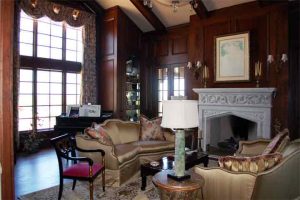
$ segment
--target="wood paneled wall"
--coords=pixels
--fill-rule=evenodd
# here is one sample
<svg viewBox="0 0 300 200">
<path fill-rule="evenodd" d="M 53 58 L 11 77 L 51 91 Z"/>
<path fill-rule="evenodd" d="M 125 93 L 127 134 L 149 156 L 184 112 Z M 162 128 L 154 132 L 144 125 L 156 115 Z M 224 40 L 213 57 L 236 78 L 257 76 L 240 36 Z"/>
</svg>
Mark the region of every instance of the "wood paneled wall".
<svg viewBox="0 0 300 200">
<path fill-rule="evenodd" d="M 186 65 L 188 61 L 189 41 L 189 24 L 184 24 L 173 28 L 169 28 L 167 32 L 160 33 L 154 32 L 150 32 L 143 35 L 142 42 L 142 70 L 141 74 L 142 78 L 141 108 L 142 113 L 150 117 L 154 117 L 157 116 L 157 100 L 158 102 L 157 91 L 158 86 L 157 83 L 157 68 L 163 65 L 180 64 Z"/>
<path fill-rule="evenodd" d="M 255 87 L 254 74 L 254 63 L 260 60 L 263 64 L 263 77 L 261 83 L 261 87 L 273 87 L 277 88 L 277 94 L 274 100 L 273 117 L 273 125 L 275 120 L 281 123 L 282 127 L 287 127 L 288 105 L 288 64 L 284 64 L 279 73 L 276 72 L 274 64 L 267 65 L 266 60 L 268 54 L 272 54 L 278 60 L 283 52 L 288 54 L 288 7 L 286 3 L 277 3 L 262 7 L 256 2 L 252 2 L 210 12 L 208 19 L 200 19 L 197 15 L 191 16 L 190 24 L 185 26 L 174 28 L 165 34 L 149 33 L 143 36 L 148 39 L 148 51 L 153 51 L 153 65 L 144 68 L 151 71 L 160 65 L 185 62 L 190 61 L 195 62 L 199 60 L 204 63 L 209 67 L 210 78 L 208 82 L 208 87 L 227 87 L 231 87 L 235 88 L 240 87 Z M 250 31 L 250 81 L 237 83 L 214 83 L 215 63 L 215 37 L 220 35 L 231 34 Z M 196 88 L 203 87 L 201 80 L 196 80 L 191 71 L 187 70 L 186 77 L 186 92 L 189 99 L 198 99 L 197 95 L 191 89 Z M 147 104 L 148 108 L 155 108 L 157 97 L 153 98 L 157 94 L 155 86 L 151 94 L 152 96 L 148 96 Z M 154 81 L 156 77 L 152 77 L 151 81 Z M 155 115 L 156 110 L 151 112 Z M 153 100 L 150 103 L 149 99 Z"/>
<path fill-rule="evenodd" d="M 300 49 L 299 51 L 300 45 L 300 1 L 295 1 L 290 3 L 289 8 L 289 99 L 288 97 L 289 103 L 289 113 L 288 120 L 290 132 L 292 133 L 292 139 L 296 138 L 300 138 L 300 93 Z"/>
<path fill-rule="evenodd" d="M 255 2 L 218 10 L 210 13 L 210 17 L 204 21 L 195 16 L 191 17 L 190 42 L 190 60 L 194 61 L 199 60 L 206 64 L 209 68 L 210 79 L 208 81 L 208 87 L 255 87 L 254 72 L 254 66 L 255 62 L 259 61 L 263 63 L 263 76 L 261 82 L 261 87 L 273 87 L 277 88 L 277 95 L 273 102 L 274 107 L 272 111 L 273 113 L 273 125 L 277 120 L 283 127 L 287 127 L 288 103 L 288 64 L 283 65 L 279 73 L 277 73 L 274 64 L 268 65 L 266 61 L 268 54 L 272 54 L 276 60 L 280 59 L 282 53 L 288 53 L 288 9 L 287 4 L 273 5 L 262 7 L 256 2 Z M 214 83 L 215 65 L 215 37 L 220 35 L 231 34 L 248 31 L 250 34 L 250 82 L 242 83 Z M 203 86 L 198 81 L 192 80 L 188 88 L 190 98 L 196 99 L 198 97 L 190 89 Z"/>
<path fill-rule="evenodd" d="M 0 3 L 0 161 L 2 165 L 2 179 L 1 183 L 2 191 L 2 198 L 0 195 L 0 199 L 7 200 L 14 199 L 14 162 L 13 139 L 13 104 L 13 47 L 14 11 L 14 1 L 8 0 L 1 0 Z"/>
<path fill-rule="evenodd" d="M 100 49 L 100 60 L 98 63 L 98 86 L 99 104 L 101 104 L 103 110 L 110 110 L 114 111 L 114 116 L 121 118 L 124 116 L 125 90 L 125 76 L 126 60 L 128 60 L 130 56 L 135 55 L 139 61 L 140 49 L 140 45 L 142 33 L 140 29 L 134 24 L 120 8 L 116 6 L 105 11 L 99 30 L 101 30 L 99 43 Z"/>
</svg>

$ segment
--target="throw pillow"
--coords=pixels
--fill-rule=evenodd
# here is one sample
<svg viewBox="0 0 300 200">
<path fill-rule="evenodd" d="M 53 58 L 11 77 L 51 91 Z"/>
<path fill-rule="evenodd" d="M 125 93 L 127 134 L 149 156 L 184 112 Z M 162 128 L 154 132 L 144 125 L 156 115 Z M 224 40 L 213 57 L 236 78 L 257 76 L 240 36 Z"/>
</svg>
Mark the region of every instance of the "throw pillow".
<svg viewBox="0 0 300 200">
<path fill-rule="evenodd" d="M 278 133 L 272 140 L 268 145 L 264 151 L 263 151 L 262 155 L 270 154 L 276 152 L 282 151 L 289 141 L 289 135 L 288 137 L 289 132 L 288 129 L 284 129 L 283 131 Z"/>
<path fill-rule="evenodd" d="M 146 116 L 142 115 L 140 117 L 141 130 L 140 133 L 140 139 L 143 140 L 165 140 L 165 138 L 161 129 L 161 124 L 162 118 L 160 117 L 149 119 Z"/>
<path fill-rule="evenodd" d="M 84 132 L 92 138 L 97 139 L 98 139 L 98 141 L 102 144 L 111 146 L 112 144 L 113 146 L 113 143 L 110 137 L 107 133 L 104 128 L 102 128 L 99 124 L 99 127 L 96 123 L 96 126 L 93 122 L 92 127 L 86 128 Z"/>
<path fill-rule="evenodd" d="M 251 157 L 242 157 L 230 156 L 220 157 L 218 161 L 221 168 L 224 168 L 231 171 L 240 172 L 248 172 L 257 173 L 265 171 L 273 167 L 277 164 L 282 160 L 282 154 L 278 153 L 273 153 L 275 154 L 262 155 Z"/>
</svg>

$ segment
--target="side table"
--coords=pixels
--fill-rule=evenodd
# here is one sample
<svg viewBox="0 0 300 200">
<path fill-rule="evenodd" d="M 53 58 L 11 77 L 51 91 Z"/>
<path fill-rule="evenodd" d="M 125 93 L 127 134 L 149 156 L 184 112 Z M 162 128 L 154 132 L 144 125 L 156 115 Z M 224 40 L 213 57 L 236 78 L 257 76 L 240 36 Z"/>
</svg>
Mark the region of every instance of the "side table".
<svg viewBox="0 0 300 200">
<path fill-rule="evenodd" d="M 167 177 L 167 174 L 172 170 L 164 170 L 154 175 L 153 180 L 152 178 L 153 183 L 158 189 L 160 197 L 161 200 L 174 200 L 178 199 L 183 200 L 199 199 L 200 195 L 199 192 L 201 192 L 201 197 L 203 200 L 203 193 L 202 189 L 204 185 L 204 179 L 198 174 L 194 172 L 190 172 L 191 178 L 191 179 L 179 182 L 174 180 Z"/>
</svg>

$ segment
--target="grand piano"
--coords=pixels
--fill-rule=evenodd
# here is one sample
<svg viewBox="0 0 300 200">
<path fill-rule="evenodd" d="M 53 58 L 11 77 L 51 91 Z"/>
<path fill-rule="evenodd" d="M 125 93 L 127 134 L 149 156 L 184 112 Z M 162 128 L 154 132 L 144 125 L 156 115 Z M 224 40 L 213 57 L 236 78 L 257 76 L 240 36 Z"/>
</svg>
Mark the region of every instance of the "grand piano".
<svg viewBox="0 0 300 200">
<path fill-rule="evenodd" d="M 93 122 L 100 123 L 104 122 L 105 120 L 113 118 L 112 117 L 112 111 L 102 111 L 101 116 L 99 117 L 75 117 L 61 116 L 57 116 L 56 119 L 56 124 L 54 127 L 54 131 L 60 134 L 68 133 L 72 133 L 75 134 L 79 132 L 83 133 L 84 129 L 88 127 L 90 127 Z"/>
</svg>

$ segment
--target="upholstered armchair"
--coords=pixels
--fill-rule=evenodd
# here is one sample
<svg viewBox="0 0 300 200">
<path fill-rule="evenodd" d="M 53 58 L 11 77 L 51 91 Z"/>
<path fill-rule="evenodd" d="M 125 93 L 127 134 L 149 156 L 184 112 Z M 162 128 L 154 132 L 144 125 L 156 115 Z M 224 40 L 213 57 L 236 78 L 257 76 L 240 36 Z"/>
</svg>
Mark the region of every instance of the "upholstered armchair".
<svg viewBox="0 0 300 200">
<path fill-rule="evenodd" d="M 231 171 L 218 167 L 205 168 L 197 165 L 194 169 L 196 173 L 200 174 L 205 179 L 204 192 L 204 199 L 212 200 L 216 200 L 220 199 L 225 200 L 233 200 L 237 199 L 241 200 L 246 199 L 294 199 L 300 196 L 300 139 L 299 139 L 289 143 L 282 151 L 283 158 L 281 162 L 272 168 L 266 171 L 257 173 L 245 172 L 237 172 Z M 240 146 L 236 154 L 251 155 L 256 155 L 261 154 L 268 144 L 269 144 L 270 140 L 260 140 L 240 142 Z"/>
</svg>

